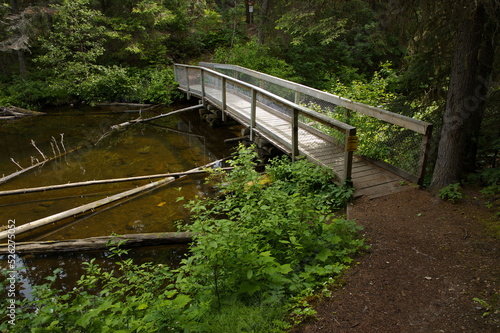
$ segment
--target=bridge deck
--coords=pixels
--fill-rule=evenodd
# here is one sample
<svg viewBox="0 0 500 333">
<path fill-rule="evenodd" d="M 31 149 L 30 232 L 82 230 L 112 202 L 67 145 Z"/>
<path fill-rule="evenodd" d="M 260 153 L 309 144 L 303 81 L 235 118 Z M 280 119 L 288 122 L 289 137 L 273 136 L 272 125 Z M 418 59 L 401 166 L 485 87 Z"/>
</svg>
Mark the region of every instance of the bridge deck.
<svg viewBox="0 0 500 333">
<path fill-rule="evenodd" d="M 409 186 L 402 186 L 405 181 L 400 177 L 355 155 L 352 170 L 352 179 L 356 197 L 364 195 L 373 198 L 405 190 Z M 304 124 L 299 124 L 299 153 L 318 164 L 331 168 L 338 174 L 342 174 L 343 166 L 344 147 L 340 146 L 334 139 Z M 256 104 L 256 119 L 259 119 L 254 130 L 260 135 L 264 137 L 285 152 L 290 153 L 291 131 L 290 117 L 283 114 L 267 106 Z M 251 101 L 245 97 L 227 92 L 226 99 L 226 113 L 239 122 L 246 126 L 250 126 L 251 112 Z M 215 88 L 205 87 L 205 99 L 211 102 L 215 105 L 219 105 L 218 98 L 220 91 Z M 191 94 L 195 91 L 201 91 L 201 87 L 191 87 Z"/>
</svg>

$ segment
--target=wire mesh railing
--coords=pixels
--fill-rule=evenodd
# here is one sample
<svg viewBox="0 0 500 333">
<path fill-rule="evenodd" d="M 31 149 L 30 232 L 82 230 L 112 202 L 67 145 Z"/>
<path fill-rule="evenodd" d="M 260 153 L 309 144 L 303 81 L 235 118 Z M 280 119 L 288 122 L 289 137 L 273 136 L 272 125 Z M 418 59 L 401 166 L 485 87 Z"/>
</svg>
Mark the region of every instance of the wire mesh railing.
<svg viewBox="0 0 500 333">
<path fill-rule="evenodd" d="M 259 86 L 265 82 L 248 76 L 243 78 L 247 81 L 202 67 L 175 64 L 175 77 L 181 89 L 190 95 L 201 97 L 203 102 L 207 101 L 225 111 L 230 110 L 232 116 L 249 125 L 251 132 L 251 139 L 255 133 L 262 134 L 278 146 L 290 152 L 293 157 L 304 154 L 318 163 L 332 168 L 342 180 L 351 180 L 353 146 L 348 140 L 356 135 L 356 128 L 346 124 L 275 94 Z M 234 96 L 238 97 L 233 101 Z"/>
<path fill-rule="evenodd" d="M 357 154 L 410 180 L 419 184 L 423 183 L 432 129 L 432 124 L 387 111 L 383 109 L 362 104 L 302 85 L 238 66 L 232 65 L 208 63 L 200 63 L 200 65 L 259 87 L 287 100 L 352 126 L 356 128 L 359 141 Z M 317 123 L 310 123 L 311 126 L 315 127 L 336 139 L 341 140 L 339 131 L 332 131 Z M 304 123 L 308 123 L 306 119 L 301 119 Z"/>
</svg>

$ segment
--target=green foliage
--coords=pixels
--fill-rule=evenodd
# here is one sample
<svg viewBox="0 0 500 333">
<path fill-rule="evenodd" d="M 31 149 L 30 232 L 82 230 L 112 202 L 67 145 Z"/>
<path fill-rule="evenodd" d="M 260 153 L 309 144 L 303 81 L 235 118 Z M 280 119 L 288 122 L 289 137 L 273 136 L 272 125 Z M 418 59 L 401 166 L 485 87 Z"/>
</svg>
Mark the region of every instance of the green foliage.
<svg viewBox="0 0 500 333">
<path fill-rule="evenodd" d="M 69 78 L 59 77 L 54 77 L 48 85 L 44 79 L 20 80 L 16 81 L 5 89 L 3 98 L 0 92 L 0 105 L 14 105 L 36 109 L 45 105 L 58 105 L 80 101 L 90 104 L 98 102 L 133 102 L 163 104 L 169 104 L 179 96 L 176 85 L 172 67 L 154 66 L 141 69 L 115 66 L 94 66 L 94 72 L 73 83 Z"/>
<path fill-rule="evenodd" d="M 181 331 L 180 323 L 184 325 L 191 320 L 188 316 L 193 314 L 185 310 L 192 300 L 190 296 L 178 293 L 171 282 L 173 275 L 171 270 L 165 266 L 146 263 L 135 266 L 129 258 L 117 262 L 119 269 L 115 271 L 107 271 L 92 261 L 84 263 L 86 273 L 77 281 L 78 287 L 71 291 L 65 292 L 53 288 L 53 284 L 61 270 L 56 268 L 54 275 L 46 278 L 48 283 L 33 288 L 32 292 L 33 300 L 26 300 L 17 303 L 18 312 L 15 326 L 4 322 L 0 326 L 0 331 L 19 332 L 163 332 L 168 330 Z M 5 307 L 1 307 L 0 316 L 5 319 Z"/>
<path fill-rule="evenodd" d="M 460 185 L 460 183 L 453 183 L 441 189 L 438 194 L 441 199 L 451 201 L 449 202 L 455 203 L 455 202 L 463 197 Z"/>
<path fill-rule="evenodd" d="M 47 36 L 40 39 L 42 48 L 45 52 L 37 57 L 35 61 L 44 67 L 48 68 L 56 75 L 66 77 L 75 81 L 90 74 L 98 59 L 105 51 L 104 46 L 105 28 L 98 23 L 102 18 L 102 14 L 98 11 L 90 8 L 89 0 L 65 0 L 60 4 L 52 6 L 57 14 L 54 17 L 54 23 L 51 31 Z"/>
<path fill-rule="evenodd" d="M 79 84 L 75 86 L 70 91 L 81 100 L 86 101 L 90 103 L 104 101 L 121 101 L 170 104 L 177 94 L 174 76 L 172 69 L 158 66 L 137 70 L 115 66 L 111 67 L 102 67 L 99 73 L 93 74 Z"/>
<path fill-rule="evenodd" d="M 301 83 L 323 90 L 329 89 L 329 83 L 339 80 L 345 84 L 357 80 L 365 80 L 373 75 L 377 68 L 379 63 L 390 59 L 397 62 L 402 51 L 399 39 L 392 36 L 390 31 L 381 31 L 384 23 L 378 21 L 377 16 L 381 14 L 366 1 L 357 1 L 329 1 L 289 2 L 277 20 L 276 27 L 285 35 L 277 35 L 275 31 L 269 38 L 275 38 L 283 59 L 292 66 L 301 79 Z"/>
<path fill-rule="evenodd" d="M 0 323 L 0 331 L 19 332 L 213 332 L 221 333 L 246 332 L 283 332 L 291 326 L 286 319 L 288 313 L 295 323 L 315 313 L 305 299 L 348 266 L 353 256 L 364 245 L 358 234 L 359 228 L 353 222 L 335 218 L 331 211 L 349 198 L 349 193 L 346 189 L 334 190 L 331 173 L 303 160 L 292 164 L 286 159 L 276 159 L 268 168 L 266 177 L 255 172 L 256 156 L 254 150 L 241 148 L 230 163 L 234 168 L 230 175 L 218 170 L 212 171 L 211 180 L 218 179 L 217 185 L 221 192 L 218 197 L 194 200 L 189 205 L 193 214 L 193 224 L 184 228 L 195 233 L 190 254 L 176 271 L 166 266 L 149 263 L 138 265 L 126 258 L 126 251 L 120 248 L 121 241 L 108 244 L 113 255 L 119 257 L 116 270 L 107 270 L 92 261 L 85 263 L 85 274 L 78 280 L 75 290 L 64 292 L 53 288 L 53 282 L 58 278 L 59 270 L 47 279 L 49 283 L 33 288 L 32 299 L 17 303 L 16 326 Z M 7 307 L 1 307 L 0 316 L 5 318 Z"/>
<path fill-rule="evenodd" d="M 225 305 L 223 310 L 214 310 L 204 315 L 203 322 L 208 323 L 203 328 L 203 333 L 220 333 L 225 332 L 229 333 L 238 332 L 254 332 L 271 333 L 286 332 L 291 326 L 282 318 L 286 318 L 286 309 L 277 304 L 273 305 L 249 305 L 242 302 L 233 302 Z"/>
<path fill-rule="evenodd" d="M 206 294 L 206 301 L 221 304 L 233 300 L 244 301 L 258 296 L 261 303 L 272 304 L 288 297 L 299 294 L 302 290 L 315 287 L 323 278 L 337 274 L 351 261 L 350 256 L 363 245 L 356 235 L 357 228 L 352 222 L 335 218 L 331 213 L 333 208 L 331 202 L 336 195 L 344 199 L 348 196 L 328 193 L 332 188 L 322 181 L 332 182 L 326 172 L 310 166 L 304 161 L 291 168 L 286 165 L 291 163 L 284 159 L 276 160 L 266 169 L 270 182 L 255 171 L 256 155 L 252 150 L 240 150 L 239 154 L 231 163 L 239 168 L 227 175 L 215 172 L 214 177 L 222 178 L 219 187 L 224 196 L 217 198 L 208 198 L 191 202 L 190 207 L 194 215 L 194 222 L 186 228 L 197 235 L 195 245 L 191 248 L 192 255 L 186 260 L 182 270 L 191 292 L 199 293 L 200 289 L 211 288 L 211 292 Z M 310 184 L 300 178 L 305 175 L 310 179 L 317 175 Z"/>
<path fill-rule="evenodd" d="M 318 104 L 311 103 L 304 106 L 356 127 L 359 139 L 358 154 L 383 161 L 398 167 L 414 175 L 419 164 L 421 137 L 413 132 L 377 119 L 342 107 L 324 108 Z M 380 70 L 374 74 L 369 82 L 354 81 L 349 85 L 344 84 L 337 80 L 331 87 L 329 92 L 342 97 L 369 105 L 386 109 L 390 108 L 398 97 L 395 87 L 397 77 L 389 62 L 382 64 Z M 346 140 L 342 133 L 330 129 L 322 125 L 316 125 L 342 143 Z"/>
<path fill-rule="evenodd" d="M 218 48 L 215 52 L 214 61 L 220 63 L 227 63 L 237 65 L 286 79 L 293 79 L 293 69 L 284 60 L 272 55 L 269 47 L 257 43 L 257 42 L 253 40 L 246 43 L 237 44 L 230 48 Z"/>
</svg>

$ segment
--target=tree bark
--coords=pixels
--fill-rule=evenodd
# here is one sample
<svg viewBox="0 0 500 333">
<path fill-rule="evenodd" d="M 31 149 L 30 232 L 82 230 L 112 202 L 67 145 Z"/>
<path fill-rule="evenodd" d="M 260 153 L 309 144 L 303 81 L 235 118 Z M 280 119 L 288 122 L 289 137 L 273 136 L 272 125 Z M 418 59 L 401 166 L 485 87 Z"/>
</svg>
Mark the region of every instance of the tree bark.
<svg viewBox="0 0 500 333">
<path fill-rule="evenodd" d="M 473 139 L 468 130 L 469 121 L 480 122 L 484 105 L 476 95 L 476 90 L 485 85 L 478 76 L 479 72 L 478 56 L 482 40 L 483 28 L 481 8 L 476 7 L 472 13 L 465 11 L 463 20 L 461 21 L 456 39 L 452 68 L 445 112 L 443 118 L 443 125 L 439 142 L 437 159 L 432 181 L 431 187 L 439 188 L 459 181 L 464 171 L 466 147 L 467 141 Z"/>
</svg>

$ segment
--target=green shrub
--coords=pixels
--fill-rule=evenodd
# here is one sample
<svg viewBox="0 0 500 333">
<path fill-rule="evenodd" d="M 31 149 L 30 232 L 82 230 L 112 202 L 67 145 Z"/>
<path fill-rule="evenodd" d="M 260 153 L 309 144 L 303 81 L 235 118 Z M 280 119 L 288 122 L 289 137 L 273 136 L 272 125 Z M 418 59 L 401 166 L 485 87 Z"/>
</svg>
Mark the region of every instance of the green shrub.
<svg viewBox="0 0 500 333">
<path fill-rule="evenodd" d="M 220 48 L 216 49 L 214 57 L 215 62 L 237 65 L 289 80 L 293 80 L 294 74 L 292 67 L 282 60 L 272 55 L 269 47 L 259 44 L 255 41 L 252 40 L 244 44 L 238 44 L 229 48 Z"/>
<path fill-rule="evenodd" d="M 439 192 L 439 197 L 444 200 L 447 200 L 453 203 L 455 203 L 455 202 L 463 197 L 460 185 L 460 183 L 454 183 L 442 188 Z"/>
<path fill-rule="evenodd" d="M 325 170 L 320 170 L 304 161 L 288 168 L 290 162 L 283 159 L 276 160 L 266 169 L 271 180 L 266 179 L 255 171 L 256 155 L 252 150 L 240 150 L 239 154 L 231 163 L 236 169 L 226 176 L 215 171 L 214 176 L 222 179 L 218 186 L 224 195 L 218 198 L 207 198 L 191 202 L 189 206 L 194 214 L 192 225 L 186 227 L 196 235 L 194 246 L 191 250 L 192 254 L 185 262 L 182 270 L 190 287 L 189 293 L 200 293 L 201 289 L 211 288 L 211 292 L 206 294 L 206 301 L 221 304 L 229 300 L 248 300 L 258 295 L 261 302 L 272 303 L 298 294 L 307 288 L 313 288 L 325 278 L 337 274 L 349 264 L 352 256 L 364 243 L 356 236 L 358 228 L 353 222 L 335 218 L 331 211 L 338 205 L 332 205 L 333 198 L 338 195 L 344 203 L 348 195 L 331 193 L 331 174 Z"/>
</svg>

